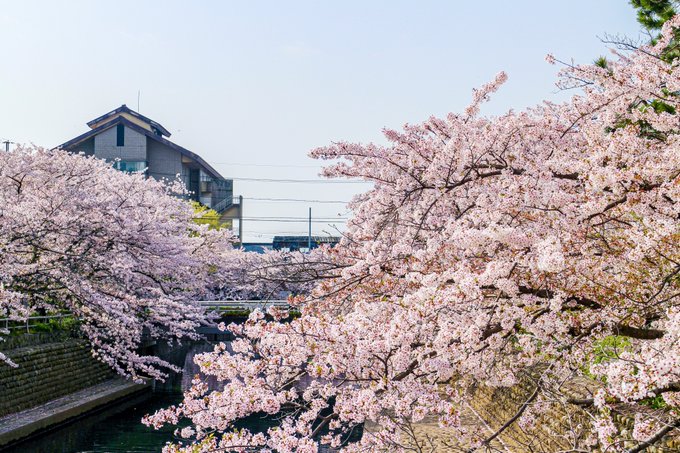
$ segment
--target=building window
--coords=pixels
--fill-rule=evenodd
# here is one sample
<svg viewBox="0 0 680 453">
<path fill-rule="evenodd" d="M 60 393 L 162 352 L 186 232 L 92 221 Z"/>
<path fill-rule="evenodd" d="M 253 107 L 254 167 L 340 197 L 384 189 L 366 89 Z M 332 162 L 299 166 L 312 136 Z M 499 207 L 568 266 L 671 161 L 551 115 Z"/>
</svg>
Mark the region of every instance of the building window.
<svg viewBox="0 0 680 453">
<path fill-rule="evenodd" d="M 144 161 L 125 161 L 119 160 L 113 163 L 114 168 L 124 172 L 133 173 L 144 172 L 147 167 L 147 163 Z"/>
<path fill-rule="evenodd" d="M 117 131 L 117 146 L 120 147 L 124 146 L 125 129 L 124 125 L 118 123 L 116 133 Z"/>
</svg>

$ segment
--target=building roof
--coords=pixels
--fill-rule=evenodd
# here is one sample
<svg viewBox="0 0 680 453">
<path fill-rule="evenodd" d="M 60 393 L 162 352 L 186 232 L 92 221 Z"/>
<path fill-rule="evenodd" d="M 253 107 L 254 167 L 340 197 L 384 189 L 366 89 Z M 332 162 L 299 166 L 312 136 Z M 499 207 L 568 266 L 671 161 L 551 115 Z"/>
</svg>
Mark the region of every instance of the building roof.
<svg viewBox="0 0 680 453">
<path fill-rule="evenodd" d="M 292 235 L 275 235 L 273 241 L 307 241 L 309 237 L 306 235 L 298 235 L 300 236 Z M 311 238 L 313 242 L 321 242 L 325 243 L 332 242 L 339 242 L 340 237 L 332 236 L 326 236 L 312 235 Z"/>
<path fill-rule="evenodd" d="M 284 244 L 295 244 L 306 245 L 310 238 L 307 236 L 287 236 L 282 235 L 278 236 L 274 236 L 272 243 L 275 248 Z M 335 244 L 340 241 L 340 237 L 328 236 L 311 236 L 311 240 L 312 244 Z"/>
<path fill-rule="evenodd" d="M 141 126 L 131 121 L 123 116 L 113 116 L 112 119 L 97 126 L 81 135 L 70 140 L 58 146 L 57 148 L 67 149 L 71 149 L 80 143 L 118 124 L 122 124 L 129 128 L 146 136 L 168 147 L 193 160 L 203 167 L 213 178 L 224 180 L 224 177 L 198 155 L 172 142 L 148 129 Z"/>
<path fill-rule="evenodd" d="M 147 124 L 151 130 L 158 133 L 158 135 L 162 135 L 168 137 L 172 134 L 165 128 L 157 122 L 134 111 L 124 104 L 119 107 L 97 118 L 88 122 L 87 125 L 93 129 L 97 128 L 100 125 L 109 121 L 109 120 L 119 116 L 127 116 Z"/>
<path fill-rule="evenodd" d="M 272 249 L 272 243 L 263 243 L 259 242 L 257 243 L 254 242 L 250 243 L 242 243 L 241 246 L 245 252 L 251 252 L 260 254 L 264 254 L 267 251 Z"/>
</svg>

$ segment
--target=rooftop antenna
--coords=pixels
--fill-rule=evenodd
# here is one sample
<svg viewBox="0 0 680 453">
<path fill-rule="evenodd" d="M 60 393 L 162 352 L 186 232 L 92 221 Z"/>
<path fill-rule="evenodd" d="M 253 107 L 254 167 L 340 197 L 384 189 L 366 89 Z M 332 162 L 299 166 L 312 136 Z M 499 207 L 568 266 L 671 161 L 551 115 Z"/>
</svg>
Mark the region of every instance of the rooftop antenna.
<svg viewBox="0 0 680 453">
<path fill-rule="evenodd" d="M 140 100 L 141 90 L 138 90 L 137 105 L 137 112 L 141 111 L 140 110 Z"/>
</svg>

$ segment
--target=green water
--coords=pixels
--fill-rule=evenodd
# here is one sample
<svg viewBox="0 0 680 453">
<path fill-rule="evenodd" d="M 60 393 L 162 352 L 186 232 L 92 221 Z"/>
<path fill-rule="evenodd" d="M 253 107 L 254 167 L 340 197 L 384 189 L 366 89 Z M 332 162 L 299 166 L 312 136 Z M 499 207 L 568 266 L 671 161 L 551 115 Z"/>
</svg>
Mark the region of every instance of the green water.
<svg viewBox="0 0 680 453">
<path fill-rule="evenodd" d="M 74 421 L 55 430 L 2 451 L 9 453 L 46 453 L 125 452 L 159 452 L 166 443 L 173 440 L 173 433 L 176 427 L 165 427 L 159 430 L 148 428 L 141 423 L 141 418 L 146 414 L 151 413 L 158 409 L 177 403 L 182 399 L 180 394 L 149 393 L 134 400 L 124 402 L 105 410 Z"/>
<path fill-rule="evenodd" d="M 205 342 L 186 343 L 181 347 L 166 347 L 153 352 L 185 371 L 179 374 L 172 373 L 164 383 L 156 382 L 153 387 L 158 391 L 154 392 L 150 390 L 129 400 L 117 402 L 94 413 L 88 413 L 84 416 L 21 443 L 5 449 L 0 448 L 1 453 L 114 453 L 159 452 L 166 443 L 175 440 L 174 433 L 178 426 L 166 426 L 157 431 L 140 423 L 144 415 L 153 413 L 157 410 L 181 402 L 182 398 L 181 392 L 188 387 L 191 377 L 198 373 L 198 368 L 193 362 L 194 355 L 213 349 L 213 345 Z M 268 426 L 259 416 L 245 421 L 243 426 L 255 430 L 266 430 Z"/>
<path fill-rule="evenodd" d="M 181 402 L 182 398 L 181 390 L 187 388 L 191 378 L 199 371 L 193 360 L 195 354 L 211 350 L 213 346 L 207 343 L 187 344 L 183 347 L 160 352 L 162 357 L 184 370 L 182 374 L 171 375 L 165 383 L 156 383 L 154 393 L 150 390 L 127 401 L 118 402 L 95 413 L 89 413 L 82 417 L 21 443 L 5 449 L 0 448 L 0 453 L 146 453 L 160 452 L 164 445 L 175 440 L 174 432 L 178 426 L 166 426 L 157 431 L 140 423 L 144 415 L 153 413 L 157 410 Z M 278 422 L 275 418 L 266 418 L 262 416 L 252 416 L 239 422 L 238 427 L 247 428 L 253 432 L 263 432 Z M 356 439 L 362 435 L 358 430 L 351 438 Z M 322 447 L 319 451 L 329 451 Z"/>
<path fill-rule="evenodd" d="M 175 439 L 173 433 L 177 426 L 166 426 L 159 430 L 148 428 L 141 423 L 141 418 L 147 414 L 181 401 L 181 393 L 154 393 L 150 392 L 139 398 L 121 403 L 102 411 L 71 422 L 56 429 L 29 440 L 5 449 L 0 449 L 2 453 L 143 453 L 159 452 L 166 443 Z M 258 416 L 252 416 L 239 423 L 240 427 L 247 428 L 254 432 L 261 432 L 274 425 L 277 421 Z M 361 437 L 361 430 L 352 435 L 354 441 Z M 321 446 L 320 452 L 330 451 L 327 447 Z"/>
</svg>

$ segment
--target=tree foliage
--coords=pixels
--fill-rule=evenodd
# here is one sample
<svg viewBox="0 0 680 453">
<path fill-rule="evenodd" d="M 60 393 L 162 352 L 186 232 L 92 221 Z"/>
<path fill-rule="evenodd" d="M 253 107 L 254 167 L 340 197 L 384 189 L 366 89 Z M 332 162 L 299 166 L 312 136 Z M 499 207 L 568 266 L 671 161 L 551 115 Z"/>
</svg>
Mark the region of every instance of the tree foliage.
<svg viewBox="0 0 680 453">
<path fill-rule="evenodd" d="M 631 5 L 637 10 L 637 20 L 645 29 L 656 32 L 660 31 L 664 24 L 674 16 L 677 12 L 678 2 L 673 0 L 630 0 Z"/>
<path fill-rule="evenodd" d="M 212 280 L 220 276 L 221 263 L 227 262 L 231 248 L 230 232 L 211 230 L 192 221 L 194 214 L 191 204 L 171 195 L 185 192 L 178 183 L 167 185 L 138 174 L 127 174 L 114 169 L 104 161 L 57 151 L 20 147 L 13 152 L 0 154 L 0 309 L 2 316 L 20 320 L 36 310 L 67 310 L 80 320 L 81 330 L 91 342 L 94 355 L 121 374 L 136 378 L 144 375 L 163 377 L 162 367 L 170 366 L 158 358 L 140 355 L 137 350 L 144 338 L 176 339 L 193 333 L 193 329 L 204 320 L 203 310 L 194 301 Z"/>
<path fill-rule="evenodd" d="M 664 24 L 677 14 L 680 3 L 674 0 L 630 0 L 631 5 L 637 10 L 637 20 L 651 36 L 651 43 L 656 44 L 657 40 L 661 37 L 660 32 Z M 680 33 L 675 32 L 674 36 L 667 42 L 665 48 L 659 52 L 659 56 L 669 62 L 680 57 Z"/>
<path fill-rule="evenodd" d="M 191 204 L 194 210 L 194 222 L 200 225 L 207 225 L 211 229 L 217 230 L 230 227 L 229 223 L 222 222 L 220 214 L 216 211 L 196 201 L 192 201 Z"/>
<path fill-rule="evenodd" d="M 193 426 L 180 432 L 187 440 L 167 447 L 166 452 L 250 451 L 317 452 L 317 440 L 348 451 L 408 451 L 404 441 L 415 423 L 432 414 L 465 446 L 483 450 L 508 426 L 530 427 L 550 405 L 581 408 L 591 419 L 590 427 L 571 425 L 555 435 L 569 444 L 568 451 L 640 451 L 680 426 L 680 122 L 678 118 L 680 76 L 677 65 L 662 57 L 680 24 L 679 16 L 667 21 L 657 42 L 608 62 L 606 69 L 596 65 L 565 66 L 561 85 L 583 90 L 566 104 L 545 103 L 525 111 L 489 118 L 479 116 L 479 108 L 506 79 L 505 73 L 474 92 L 472 103 L 464 112 L 385 132 L 387 146 L 341 142 L 312 152 L 313 157 L 338 161 L 324 171 L 327 176 L 360 178 L 374 183 L 374 188 L 352 201 L 354 216 L 340 245 L 325 252 L 319 261 L 328 264 L 311 298 L 301 304 L 301 316 L 289 322 L 276 321 L 286 314 L 255 312 L 245 325 L 228 327 L 239 337 L 229 350 L 223 345 L 197 359 L 204 373 L 215 376 L 224 386 L 213 393 L 198 379 L 181 406 L 161 411 L 145 420 L 154 426 L 188 417 Z M 494 434 L 464 427 L 464 412 L 479 385 L 502 388 L 529 382 L 533 392 Z M 282 417 L 280 425 L 262 434 L 234 428 L 240 418 L 261 413 Z M 356 442 L 348 442 L 348 434 L 369 421 L 379 427 Z M 612 416 L 624 412 L 636 423 L 632 432 L 623 431 Z M 653 108 L 656 100 L 671 108 Z"/>
</svg>

